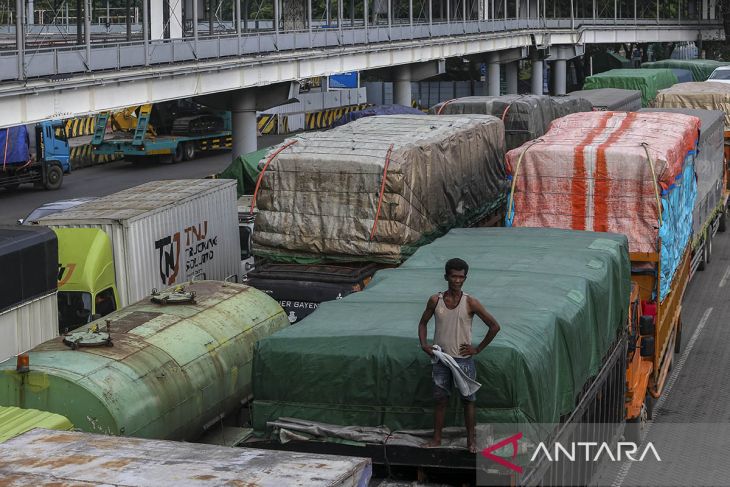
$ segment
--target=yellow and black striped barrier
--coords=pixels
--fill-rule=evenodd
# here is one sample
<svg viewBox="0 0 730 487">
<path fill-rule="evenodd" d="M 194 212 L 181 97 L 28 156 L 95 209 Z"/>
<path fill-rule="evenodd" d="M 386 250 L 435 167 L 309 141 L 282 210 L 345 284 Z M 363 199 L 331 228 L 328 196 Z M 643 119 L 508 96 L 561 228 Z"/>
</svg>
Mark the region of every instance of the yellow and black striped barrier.
<svg viewBox="0 0 730 487">
<path fill-rule="evenodd" d="M 357 105 L 354 105 L 329 109 L 317 112 L 307 113 L 305 115 L 305 130 L 312 130 L 323 129 L 331 127 L 334 122 L 340 118 L 346 113 L 361 110 L 371 105 L 369 104 L 361 104 Z"/>
<path fill-rule="evenodd" d="M 95 126 L 95 116 L 80 117 L 66 120 L 64 125 L 67 133 L 67 137 L 71 138 L 89 135 L 93 135 Z"/>
<path fill-rule="evenodd" d="M 219 138 L 207 139 L 200 141 L 199 146 L 200 150 L 204 151 L 207 150 L 215 150 L 228 148 L 232 148 L 232 136 L 225 136 L 227 137 Z"/>
<path fill-rule="evenodd" d="M 106 155 L 101 155 L 93 154 L 92 146 L 88 144 L 70 147 L 70 161 L 73 168 L 80 168 L 105 163 L 120 159 L 122 156 L 104 154 Z"/>
<path fill-rule="evenodd" d="M 263 114 L 258 117 L 257 126 L 259 134 L 263 135 L 276 134 L 278 133 L 278 114 Z"/>
</svg>

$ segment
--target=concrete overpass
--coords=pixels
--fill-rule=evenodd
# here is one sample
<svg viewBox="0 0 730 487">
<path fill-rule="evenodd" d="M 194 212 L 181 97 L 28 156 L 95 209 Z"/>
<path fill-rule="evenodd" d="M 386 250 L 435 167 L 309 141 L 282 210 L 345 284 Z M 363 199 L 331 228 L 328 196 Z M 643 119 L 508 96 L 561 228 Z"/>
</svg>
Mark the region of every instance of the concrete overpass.
<svg viewBox="0 0 730 487">
<path fill-rule="evenodd" d="M 409 0 L 409 16 L 405 19 L 393 19 L 389 0 L 387 22 L 371 23 L 367 10 L 359 25 L 353 17 L 347 27 L 339 16 L 337 29 L 314 29 L 310 1 L 304 29 L 243 32 L 239 18 L 235 34 L 202 37 L 194 30 L 192 37 L 186 37 L 181 29 L 176 31 L 182 37 L 153 39 L 145 28 L 145 40 L 113 44 L 68 46 L 26 51 L 22 49 L 0 51 L 0 128 L 54 118 L 65 118 L 128 106 L 196 96 L 233 111 L 235 151 L 245 152 L 250 148 L 256 110 L 265 109 L 291 96 L 290 83 L 299 79 L 348 71 L 384 70 L 395 83 L 395 99 L 403 104 L 410 100 L 410 81 L 438 74 L 446 58 L 463 57 L 483 59 L 488 65 L 490 95 L 498 89 L 500 70 L 504 68 L 509 90 L 516 91 L 516 61 L 531 55 L 533 65 L 540 67 L 544 59 L 553 63 L 557 93 L 565 91 L 565 61 L 583 53 L 585 44 L 713 40 L 725 38 L 722 26 L 705 0 L 694 19 L 672 18 L 639 18 L 636 1 L 632 18 L 619 18 L 617 9 L 613 18 L 601 18 L 593 0 L 593 17 L 579 18 L 574 13 L 590 11 L 591 0 L 577 0 L 570 17 L 549 18 L 541 0 L 505 0 L 503 11 L 497 11 L 493 0 L 456 4 L 453 17 L 448 10 L 451 0 L 447 0 L 446 19 L 434 19 L 432 1 L 428 1 L 428 19 L 414 19 L 413 0 Z M 542 93 L 541 67 L 532 78 L 534 91 Z M 511 6 L 516 16 L 505 19 Z"/>
</svg>

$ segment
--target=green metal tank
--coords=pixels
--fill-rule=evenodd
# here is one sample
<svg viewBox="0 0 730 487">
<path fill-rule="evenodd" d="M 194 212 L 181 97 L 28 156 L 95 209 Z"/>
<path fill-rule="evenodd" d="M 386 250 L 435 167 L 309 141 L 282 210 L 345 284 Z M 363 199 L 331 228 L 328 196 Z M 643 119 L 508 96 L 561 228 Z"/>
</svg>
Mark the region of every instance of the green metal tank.
<svg viewBox="0 0 730 487">
<path fill-rule="evenodd" d="M 29 372 L 16 371 L 16 358 L 0 363 L 0 406 L 15 406 L 52 412 L 65 416 L 79 429 L 89 432 L 159 439 L 193 440 L 199 437 L 210 424 L 239 407 L 251 395 L 251 366 L 255 342 L 289 325 L 287 316 L 277 302 L 260 291 L 244 285 L 214 281 L 196 281 L 153 296 L 101 318 L 83 328 L 83 332 L 59 337 L 38 346 L 29 352 Z"/>
</svg>

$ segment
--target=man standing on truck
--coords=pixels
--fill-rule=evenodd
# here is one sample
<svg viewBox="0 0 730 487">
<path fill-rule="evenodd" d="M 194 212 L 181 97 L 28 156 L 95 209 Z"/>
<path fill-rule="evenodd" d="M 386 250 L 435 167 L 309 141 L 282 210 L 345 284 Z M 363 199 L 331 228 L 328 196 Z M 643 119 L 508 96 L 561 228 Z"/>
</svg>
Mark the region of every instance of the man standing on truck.
<svg viewBox="0 0 730 487">
<path fill-rule="evenodd" d="M 501 328 L 496 320 L 477 299 L 463 292 L 462 288 L 468 272 L 468 264 L 461 259 L 455 258 L 445 262 L 445 278 L 448 283 L 448 291 L 430 296 L 419 323 L 418 331 L 421 347 L 429 356 L 434 357 L 434 346 L 438 345 L 443 354 L 450 356 L 463 374 L 472 380 L 476 380 L 476 370 L 473 356 L 481 352 L 494 338 Z M 435 402 L 434 417 L 434 436 L 427 446 L 434 447 L 440 445 L 446 409 L 454 382 L 454 371 L 440 360 L 433 364 L 433 394 Z M 464 408 L 465 424 L 467 431 L 467 445 L 471 453 L 476 453 L 475 414 L 475 394 L 461 395 Z M 472 320 L 476 313 L 489 329 L 483 340 L 475 348 L 472 344 Z M 427 324 L 435 314 L 435 331 L 433 346 L 427 343 Z"/>
</svg>

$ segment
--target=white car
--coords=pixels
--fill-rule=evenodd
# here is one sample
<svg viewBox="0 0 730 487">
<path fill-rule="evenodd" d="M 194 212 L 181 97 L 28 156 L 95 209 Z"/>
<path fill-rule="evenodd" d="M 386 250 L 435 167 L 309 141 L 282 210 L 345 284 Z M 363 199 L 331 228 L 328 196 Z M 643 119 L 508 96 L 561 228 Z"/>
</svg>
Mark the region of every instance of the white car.
<svg viewBox="0 0 730 487">
<path fill-rule="evenodd" d="M 730 83 L 730 65 L 726 66 L 722 66 L 718 67 L 712 72 L 707 81 L 727 83 Z"/>
</svg>

